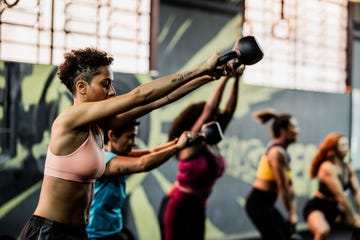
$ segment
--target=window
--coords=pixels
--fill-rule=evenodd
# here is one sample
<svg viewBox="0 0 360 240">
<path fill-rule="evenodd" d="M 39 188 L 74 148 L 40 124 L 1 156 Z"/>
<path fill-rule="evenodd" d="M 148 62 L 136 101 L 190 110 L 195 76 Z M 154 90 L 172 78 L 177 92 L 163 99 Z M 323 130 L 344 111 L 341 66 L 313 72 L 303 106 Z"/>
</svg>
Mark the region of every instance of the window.
<svg viewBox="0 0 360 240">
<path fill-rule="evenodd" d="M 283 88 L 342 93 L 346 91 L 347 65 L 347 27 L 348 17 L 346 0 L 308 0 L 304 1 L 298 0 L 245 0 L 245 15 L 243 29 L 243 35 L 254 35 L 263 49 L 265 57 L 260 62 L 247 69 L 244 74 L 244 81 L 249 84 L 270 86 Z"/>
<path fill-rule="evenodd" d="M 53 1 L 45 0 L 9 0 L 1 1 L 0 24 L 0 60 L 31 63 L 52 64 L 56 65 L 62 62 L 64 52 L 76 48 L 90 46 L 97 47 L 111 53 L 115 58 L 113 65 L 113 70 L 128 73 L 150 73 L 150 69 L 151 9 L 151 0 L 75 0 Z M 12 2 L 14 6 L 8 3 Z"/>
</svg>

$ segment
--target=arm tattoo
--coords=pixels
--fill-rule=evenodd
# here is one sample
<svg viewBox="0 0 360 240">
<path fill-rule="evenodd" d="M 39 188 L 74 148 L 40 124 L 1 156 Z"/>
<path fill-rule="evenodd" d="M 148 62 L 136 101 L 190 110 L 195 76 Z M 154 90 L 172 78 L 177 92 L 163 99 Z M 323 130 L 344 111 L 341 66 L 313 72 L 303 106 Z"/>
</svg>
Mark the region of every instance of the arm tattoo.
<svg viewBox="0 0 360 240">
<path fill-rule="evenodd" d="M 191 71 L 189 72 L 188 72 L 179 76 L 176 78 L 171 80 L 171 82 L 183 81 L 185 79 L 192 75 L 194 73 Z"/>
</svg>

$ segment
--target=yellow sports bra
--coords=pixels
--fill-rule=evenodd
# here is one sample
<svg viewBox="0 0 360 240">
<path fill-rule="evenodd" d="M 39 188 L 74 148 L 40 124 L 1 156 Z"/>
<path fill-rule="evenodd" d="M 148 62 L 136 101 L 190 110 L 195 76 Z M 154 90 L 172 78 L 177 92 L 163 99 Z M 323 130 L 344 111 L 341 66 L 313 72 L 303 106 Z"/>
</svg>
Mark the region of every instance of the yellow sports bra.
<svg viewBox="0 0 360 240">
<path fill-rule="evenodd" d="M 282 146 L 278 144 L 275 144 L 268 148 L 268 149 L 266 153 L 261 157 L 257 170 L 256 178 L 257 176 L 257 178 L 269 181 L 274 181 L 276 180 L 274 171 L 273 170 L 269 163 L 268 156 L 267 158 L 267 153 L 271 147 L 278 146 Z M 290 180 L 291 178 L 291 172 L 290 168 L 287 172 L 287 176 Z M 289 163 L 290 161 L 290 157 L 287 153 L 287 157 Z"/>
</svg>

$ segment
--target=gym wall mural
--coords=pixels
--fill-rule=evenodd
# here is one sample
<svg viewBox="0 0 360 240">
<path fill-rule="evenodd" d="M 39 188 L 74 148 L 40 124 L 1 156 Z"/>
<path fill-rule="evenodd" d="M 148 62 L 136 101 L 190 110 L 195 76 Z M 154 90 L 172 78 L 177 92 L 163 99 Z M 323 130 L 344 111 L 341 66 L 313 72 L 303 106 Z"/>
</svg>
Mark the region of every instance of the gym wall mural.
<svg viewBox="0 0 360 240">
<path fill-rule="evenodd" d="M 269 126 L 263 126 L 252 119 L 251 112 L 266 107 L 271 107 L 293 113 L 299 121 L 300 129 L 299 142 L 290 147 L 295 187 L 300 211 L 302 204 L 313 191 L 315 183 L 310 181 L 308 173 L 309 164 L 317 145 L 328 132 L 335 130 L 348 133 L 347 124 L 339 125 L 339 121 L 346 123 L 348 97 L 345 95 L 307 92 L 257 87 L 242 84 L 240 87 L 239 106 L 220 146 L 227 159 L 227 168 L 225 176 L 215 186 L 214 193 L 210 198 L 208 211 L 207 232 L 208 239 L 242 233 L 254 230 L 243 209 L 244 199 L 254 178 L 258 160 L 265 149 L 269 138 Z M 49 137 L 49 129 L 51 122 L 60 111 L 72 102 L 64 87 L 59 85 L 59 80 L 55 77 L 56 67 L 50 66 L 15 63 L 1 63 L 1 91 L 6 100 L 1 102 L 2 116 L 0 120 L 1 128 L 0 203 L 0 233 L 17 236 L 21 228 L 34 209 L 38 198 L 46 150 Z M 162 197 L 175 178 L 177 164 L 176 160 L 172 159 L 161 167 L 148 173 L 135 174 L 129 178 L 128 187 L 129 199 L 126 211 L 126 221 L 129 228 L 141 239 L 159 239 L 156 214 Z M 140 119 L 139 147 L 149 147 L 166 141 L 166 132 L 172 118 L 190 102 L 205 100 L 208 92 L 212 91 L 216 83 L 215 82 L 166 107 L 159 109 Z M 119 93 L 128 91 L 141 82 L 151 80 L 146 76 L 138 76 L 118 73 L 114 75 L 117 80 L 116 88 Z"/>
<path fill-rule="evenodd" d="M 251 112 L 264 108 L 274 108 L 281 112 L 290 112 L 298 119 L 300 128 L 299 140 L 289 148 L 292 161 L 294 181 L 300 219 L 300 223 L 304 223 L 301 212 L 304 203 L 315 189 L 317 183 L 309 179 L 309 165 L 317 146 L 326 134 L 335 130 L 349 135 L 350 95 L 290 90 L 248 85 L 240 83 L 239 103 L 233 119 L 220 146 L 227 160 L 226 174 L 218 181 L 209 200 L 206 239 L 216 239 L 253 232 L 254 228 L 247 217 L 243 208 L 246 196 L 254 179 L 257 164 L 270 139 L 269 125 L 261 125 L 251 117 Z M 0 235 L 5 234 L 17 237 L 22 227 L 33 212 L 38 200 L 51 123 L 58 113 L 71 104 L 71 98 L 56 76 L 56 66 L 36 65 L 22 63 L 0 62 Z M 231 48 L 235 39 L 234 27 L 242 16 L 218 15 L 214 16 L 204 11 L 187 11 L 170 6 L 162 6 L 160 19 L 159 46 L 159 75 L 164 75 L 186 69 L 203 61 L 214 51 L 223 52 Z M 125 210 L 125 223 L 139 240 L 160 239 L 157 214 L 161 199 L 176 177 L 177 163 L 176 159 L 171 159 L 160 167 L 147 173 L 134 174 L 128 178 L 128 200 Z M 138 143 L 140 148 L 150 147 L 167 141 L 167 130 L 173 118 L 191 102 L 203 101 L 216 86 L 215 81 L 169 105 L 154 111 L 140 119 L 140 128 Z M 151 81 L 151 76 L 115 73 L 115 87 L 118 94 L 126 92 L 143 82 Z"/>
</svg>

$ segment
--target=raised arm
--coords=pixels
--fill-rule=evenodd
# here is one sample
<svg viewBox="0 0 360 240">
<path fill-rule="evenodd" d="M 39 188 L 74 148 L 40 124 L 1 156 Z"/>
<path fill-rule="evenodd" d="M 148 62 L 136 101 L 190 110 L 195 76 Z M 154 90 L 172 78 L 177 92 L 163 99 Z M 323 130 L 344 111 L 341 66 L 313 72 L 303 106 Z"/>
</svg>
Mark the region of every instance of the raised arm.
<svg viewBox="0 0 360 240">
<path fill-rule="evenodd" d="M 227 102 L 224 111 L 222 111 L 222 117 L 220 122 L 219 120 L 219 123 L 221 126 L 223 132 L 225 132 L 225 131 L 233 116 L 236 109 L 237 104 L 238 100 L 239 84 L 240 79 L 241 75 L 238 75 L 234 77 L 234 80 L 233 85 L 231 89 L 231 92 L 227 100 Z"/>
<path fill-rule="evenodd" d="M 150 149 L 133 149 L 128 155 L 128 156 L 133 157 L 141 157 L 141 156 L 162 150 L 174 145 L 178 142 L 178 138 L 177 138 L 173 140 L 168 142 L 154 147 Z"/>
<path fill-rule="evenodd" d="M 101 101 L 96 102 L 92 101 L 87 101 L 83 103 L 76 104 L 65 111 L 62 115 L 61 120 L 67 127 L 68 131 L 92 122 L 97 121 L 103 124 L 106 119 L 128 111 L 136 107 L 145 105 L 157 100 L 165 97 L 170 93 L 187 83 L 201 76 L 208 75 L 217 77 L 220 74 L 225 74 L 222 70 L 223 66 L 218 67 L 216 64 L 219 54 L 214 54 L 203 64 L 193 69 L 170 75 L 159 78 L 140 85 L 128 93 Z M 104 87 L 110 87 L 111 75 L 110 75 L 104 79 Z M 207 78 L 200 78 L 206 82 L 210 80 Z M 78 81 L 77 85 L 83 84 L 84 81 Z"/>
<path fill-rule="evenodd" d="M 207 100 L 203 110 L 200 116 L 193 126 L 191 130 L 193 132 L 200 132 L 201 128 L 203 124 L 211 121 L 216 120 L 215 118 L 218 112 L 218 110 L 226 83 L 228 82 L 229 77 L 222 77 L 215 90 L 208 100 Z"/>
<path fill-rule="evenodd" d="M 227 82 L 228 82 L 229 77 L 222 77 L 219 81 L 219 82 L 215 90 L 208 100 L 206 102 L 201 114 L 197 120 L 195 122 L 191 129 L 192 134 L 196 134 L 200 132 L 203 125 L 206 123 L 213 121 L 217 121 L 217 119 L 216 119 L 218 115 L 219 107 L 223 93 L 224 90 Z M 189 158 L 190 157 L 195 155 L 201 150 L 202 144 L 195 144 L 192 146 L 187 148 L 180 152 L 179 157 L 177 157 L 181 160 L 184 160 Z"/>
<path fill-rule="evenodd" d="M 113 119 L 111 121 L 109 125 L 108 124 L 109 128 L 114 128 L 118 127 L 121 122 L 127 122 L 138 118 L 150 112 L 155 109 L 159 108 L 175 101 L 179 99 L 208 82 L 209 82 L 215 79 L 209 75 L 204 75 L 193 80 L 183 85 L 176 89 L 172 92 L 165 96 L 148 104 L 141 106 L 135 108 L 127 112 L 118 115 Z"/>
<path fill-rule="evenodd" d="M 203 124 L 212 121 L 218 121 L 217 116 L 219 112 L 219 106 L 221 102 L 226 84 L 228 83 L 230 76 L 222 76 L 215 90 L 211 96 L 206 103 L 203 111 L 197 122 L 194 125 L 192 129 L 193 132 L 199 132 Z M 220 123 L 222 129 L 224 132 L 226 128 L 231 119 L 236 108 L 237 101 L 238 95 L 238 89 L 239 79 L 245 69 L 244 65 L 243 65 L 236 68 L 232 74 L 235 78 L 234 86 L 228 99 L 224 113 L 227 115 Z"/>
<path fill-rule="evenodd" d="M 288 216 L 288 219 L 291 224 L 296 224 L 298 220 L 296 208 L 295 196 L 291 178 L 288 176 L 289 166 L 286 157 L 286 153 L 282 148 L 278 147 L 274 147 L 270 149 L 268 155 L 268 159 L 271 166 L 274 171 L 277 185 L 279 194 L 281 199 L 283 203 Z"/>
<path fill-rule="evenodd" d="M 164 145 L 154 148 L 147 154 L 138 157 L 122 156 L 118 156 L 111 160 L 107 165 L 104 174 L 106 176 L 114 175 L 119 174 L 125 175 L 134 173 L 143 172 L 149 171 L 159 166 L 171 158 L 175 154 L 179 151 L 187 146 L 188 142 L 188 138 L 191 137 L 188 132 L 184 132 L 177 141 L 175 140 L 168 143 Z"/>
</svg>

